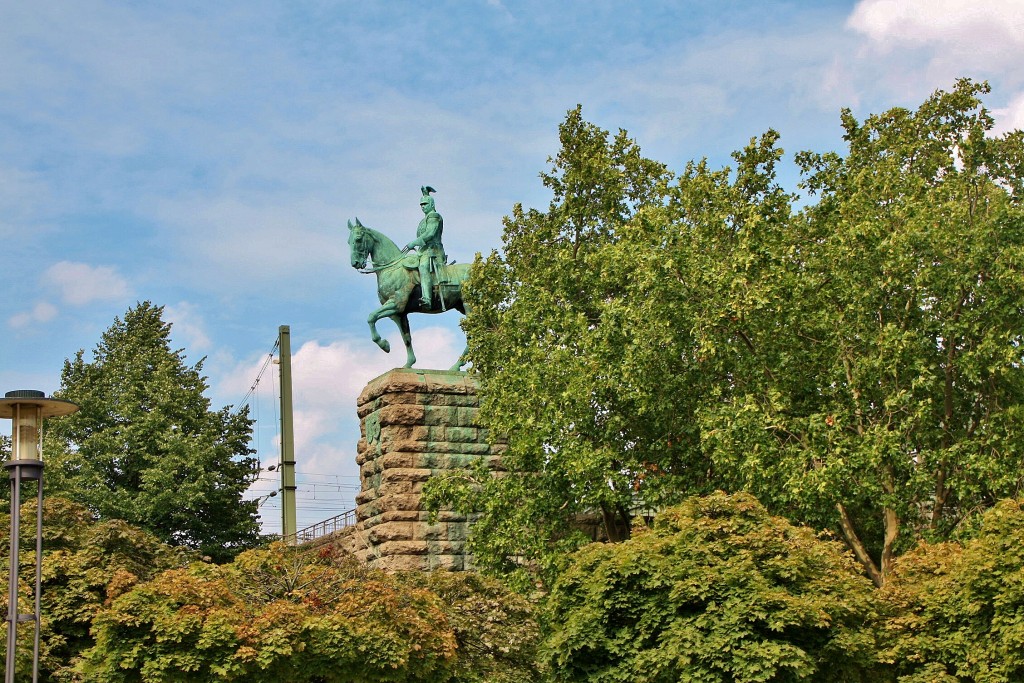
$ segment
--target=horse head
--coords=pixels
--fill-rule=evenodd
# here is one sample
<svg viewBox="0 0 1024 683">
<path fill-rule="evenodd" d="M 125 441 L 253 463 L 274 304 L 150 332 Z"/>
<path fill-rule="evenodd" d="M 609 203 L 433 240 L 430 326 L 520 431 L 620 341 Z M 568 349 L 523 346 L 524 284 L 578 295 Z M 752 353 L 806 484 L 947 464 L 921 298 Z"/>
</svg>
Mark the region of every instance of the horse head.
<svg viewBox="0 0 1024 683">
<path fill-rule="evenodd" d="M 348 243 L 350 247 L 351 265 L 357 269 L 364 269 L 371 251 L 371 242 L 366 228 L 360 222 L 356 217 L 354 225 L 351 220 L 347 221 L 350 232 Z"/>
</svg>

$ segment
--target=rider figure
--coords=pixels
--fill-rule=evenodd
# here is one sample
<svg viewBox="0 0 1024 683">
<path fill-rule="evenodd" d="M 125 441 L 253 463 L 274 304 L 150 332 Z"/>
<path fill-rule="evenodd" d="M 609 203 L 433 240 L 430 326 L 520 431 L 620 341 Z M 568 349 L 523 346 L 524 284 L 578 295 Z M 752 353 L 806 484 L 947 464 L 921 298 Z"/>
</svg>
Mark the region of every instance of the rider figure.
<svg viewBox="0 0 1024 683">
<path fill-rule="evenodd" d="M 421 296 L 420 301 L 421 306 L 428 310 L 432 307 L 432 289 L 436 275 L 447 261 L 441 238 L 443 227 L 442 217 L 435 209 L 434 200 L 430 195 L 435 189 L 429 186 L 422 186 L 420 206 L 425 215 L 418 225 L 416 238 L 404 247 L 403 253 L 415 248 L 418 253 L 418 267 L 420 275 Z"/>
</svg>

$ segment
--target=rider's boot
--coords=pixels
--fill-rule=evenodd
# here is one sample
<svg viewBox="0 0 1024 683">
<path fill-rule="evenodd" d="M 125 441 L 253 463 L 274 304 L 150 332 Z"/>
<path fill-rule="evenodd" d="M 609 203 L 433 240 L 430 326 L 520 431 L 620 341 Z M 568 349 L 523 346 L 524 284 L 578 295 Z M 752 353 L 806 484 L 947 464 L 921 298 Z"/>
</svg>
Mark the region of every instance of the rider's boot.
<svg viewBox="0 0 1024 683">
<path fill-rule="evenodd" d="M 429 310 L 432 305 L 432 292 L 433 278 L 429 266 L 429 262 L 425 258 L 423 263 L 419 266 L 421 291 L 420 304 L 425 310 Z"/>
</svg>

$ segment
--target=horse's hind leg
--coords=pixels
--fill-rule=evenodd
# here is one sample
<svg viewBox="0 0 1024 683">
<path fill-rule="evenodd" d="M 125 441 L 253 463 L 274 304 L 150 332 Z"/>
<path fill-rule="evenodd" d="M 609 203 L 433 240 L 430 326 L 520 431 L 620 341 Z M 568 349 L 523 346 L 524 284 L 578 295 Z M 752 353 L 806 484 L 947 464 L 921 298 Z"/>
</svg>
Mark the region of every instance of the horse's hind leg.
<svg viewBox="0 0 1024 683">
<path fill-rule="evenodd" d="M 454 365 L 448 371 L 455 372 L 461 371 L 463 366 L 468 362 L 467 357 L 469 349 L 468 343 Z M 458 310 L 464 314 L 468 313 L 468 308 L 461 299 L 461 291 L 460 296 L 457 302 Z"/>
<path fill-rule="evenodd" d="M 407 351 L 407 361 L 404 367 L 408 368 L 412 367 L 416 360 L 412 345 L 412 337 L 407 314 L 396 314 L 391 317 L 399 328 L 404 343 Z"/>
</svg>

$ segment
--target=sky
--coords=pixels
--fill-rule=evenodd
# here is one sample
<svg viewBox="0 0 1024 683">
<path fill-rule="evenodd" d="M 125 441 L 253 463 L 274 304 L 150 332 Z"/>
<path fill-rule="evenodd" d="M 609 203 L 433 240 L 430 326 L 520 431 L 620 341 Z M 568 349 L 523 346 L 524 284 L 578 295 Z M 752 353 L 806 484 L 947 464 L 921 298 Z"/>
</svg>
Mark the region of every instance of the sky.
<svg viewBox="0 0 1024 683">
<path fill-rule="evenodd" d="M 358 488 L 356 396 L 370 379 L 404 362 L 400 338 L 389 320 L 379 323 L 395 350 L 386 355 L 371 342 L 365 320 L 376 304 L 374 279 L 350 267 L 345 222 L 356 217 L 402 244 L 415 236 L 420 185 L 434 186 L 449 256 L 463 262 L 501 247 L 501 222 L 516 203 L 543 209 L 551 198 L 537 176 L 558 151 L 557 128 L 568 110 L 581 103 L 585 119 L 609 130 L 626 129 L 647 155 L 679 171 L 696 158 L 721 167 L 754 136 L 775 128 L 788 155 L 779 178 L 795 191 L 794 153 L 842 149 L 839 110 L 849 107 L 859 119 L 895 106 L 916 107 L 934 90 L 951 88 L 958 76 L 989 81 L 993 90 L 986 100 L 1000 131 L 1024 127 L 1024 0 L 718 0 L 641 0 L 440 0 L 434 3 L 364 0 L 233 0 L 0 2 L 0 341 L 0 389 L 59 390 L 62 362 L 84 348 L 88 360 L 103 331 L 140 300 L 164 306 L 174 342 L 192 364 L 203 358 L 212 407 L 248 405 L 256 422 L 254 446 L 264 467 L 278 462 L 277 366 L 267 364 L 280 324 L 291 327 L 299 528 L 351 509 Z M 419 368 L 448 368 L 465 345 L 456 313 L 411 319 Z M 260 498 L 265 532 L 281 531 L 275 473 L 265 471 L 248 495 Z"/>
</svg>

